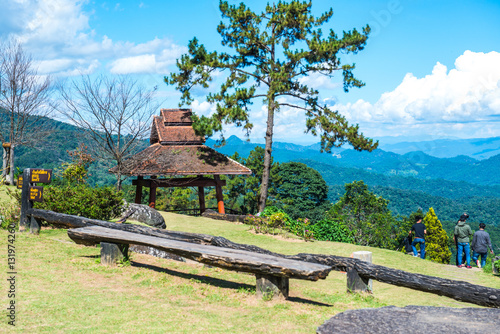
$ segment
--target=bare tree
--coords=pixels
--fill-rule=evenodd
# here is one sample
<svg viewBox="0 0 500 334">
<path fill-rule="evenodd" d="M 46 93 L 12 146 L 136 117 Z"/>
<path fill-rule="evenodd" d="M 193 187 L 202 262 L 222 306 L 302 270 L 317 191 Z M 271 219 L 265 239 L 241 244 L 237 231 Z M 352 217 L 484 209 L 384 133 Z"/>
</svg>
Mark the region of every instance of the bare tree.
<svg viewBox="0 0 500 334">
<path fill-rule="evenodd" d="M 123 161 L 133 153 L 140 141 L 149 133 L 152 116 L 159 107 L 159 103 L 154 99 L 157 86 L 150 90 L 146 88 L 136 80 L 128 76 L 107 77 L 102 75 L 94 79 L 87 76 L 82 75 L 80 80 L 74 80 L 67 86 L 61 85 L 59 89 L 62 99 L 60 112 L 67 117 L 76 125 L 82 128 L 92 139 L 97 149 L 94 154 L 107 161 L 116 162 L 118 171 L 116 187 L 120 190 L 123 179 L 121 173 Z"/>
<path fill-rule="evenodd" d="M 0 139 L 2 143 L 3 151 L 2 178 L 7 184 L 14 184 L 14 150 L 16 146 L 31 145 L 37 140 L 48 133 L 44 127 L 46 122 L 43 122 L 42 118 L 49 115 L 52 110 L 51 95 L 52 87 L 50 77 L 43 77 L 39 75 L 30 55 L 25 53 L 20 42 L 11 40 L 0 46 Z"/>
</svg>

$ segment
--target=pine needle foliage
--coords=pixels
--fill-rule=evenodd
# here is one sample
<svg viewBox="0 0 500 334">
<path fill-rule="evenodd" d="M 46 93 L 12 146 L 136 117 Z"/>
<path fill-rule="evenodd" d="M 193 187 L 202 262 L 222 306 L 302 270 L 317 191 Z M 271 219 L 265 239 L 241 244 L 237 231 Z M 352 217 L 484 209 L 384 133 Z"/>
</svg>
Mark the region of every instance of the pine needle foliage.
<svg viewBox="0 0 500 334">
<path fill-rule="evenodd" d="M 431 261 L 439 263 L 448 264 L 452 255 L 450 250 L 448 246 L 449 242 L 449 238 L 440 221 L 435 213 L 433 208 L 431 207 L 425 216 L 423 221 L 426 227 L 427 232 L 426 241 L 426 252 L 428 257 Z"/>
</svg>

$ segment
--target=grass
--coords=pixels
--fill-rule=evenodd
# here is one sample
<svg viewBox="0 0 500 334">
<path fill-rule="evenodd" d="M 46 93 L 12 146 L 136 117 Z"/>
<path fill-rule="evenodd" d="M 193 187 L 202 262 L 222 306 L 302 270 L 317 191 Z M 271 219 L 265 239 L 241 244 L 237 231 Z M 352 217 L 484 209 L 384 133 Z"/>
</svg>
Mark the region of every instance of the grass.
<svg viewBox="0 0 500 334">
<path fill-rule="evenodd" d="M 0 295 L 1 315 L 0 332 L 120 333 L 190 333 L 195 332 L 218 333 L 314 333 L 317 327 L 337 313 L 352 309 L 389 306 L 424 305 L 432 306 L 475 307 L 448 298 L 381 283 L 373 282 L 374 295 L 346 293 L 346 274 L 332 271 L 327 279 L 315 282 L 290 279 L 290 299 L 286 301 L 271 301 L 257 300 L 255 293 L 255 277 L 248 274 L 228 271 L 191 262 L 178 262 L 133 253 L 130 266 L 110 268 L 99 265 L 99 248 L 76 245 L 67 236 L 65 229 L 43 229 L 39 236 L 16 233 L 16 264 L 17 268 L 16 297 L 17 322 L 15 329 L 6 324 L 7 286 L 3 277 Z M 250 226 L 235 223 L 163 213 L 168 229 L 224 236 L 235 242 L 257 245 L 277 252 L 291 254 L 306 252 L 348 256 L 355 250 L 372 250 L 374 263 L 411 272 L 462 280 L 500 289 L 500 279 L 481 271 L 460 269 L 425 261 L 392 251 L 331 242 L 306 242 L 249 233 Z M 2 271 L 6 277 L 6 248 L 0 254 Z M 1 230 L 0 240 L 7 240 L 7 231 Z"/>
</svg>

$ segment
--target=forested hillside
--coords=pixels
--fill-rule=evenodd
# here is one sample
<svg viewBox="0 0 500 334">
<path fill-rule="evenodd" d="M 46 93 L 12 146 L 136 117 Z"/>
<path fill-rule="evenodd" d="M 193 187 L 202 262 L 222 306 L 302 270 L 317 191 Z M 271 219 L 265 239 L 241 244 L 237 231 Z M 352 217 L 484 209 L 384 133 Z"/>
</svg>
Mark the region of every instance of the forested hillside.
<svg viewBox="0 0 500 334">
<path fill-rule="evenodd" d="M 412 152 L 402 155 L 377 149 L 372 152 L 360 152 L 350 149 L 334 149 L 330 154 L 320 153 L 318 145 L 304 146 L 279 142 L 273 144 L 273 159 L 277 162 L 295 161 L 299 159 L 306 159 L 338 167 L 355 168 L 377 174 L 381 174 L 389 176 L 412 176 L 419 179 L 442 179 L 452 181 L 463 181 L 479 185 L 500 186 L 500 174 L 498 170 L 500 163 L 500 155 L 496 155 L 484 160 L 477 160 L 467 156 L 460 156 L 452 158 L 436 158 L 421 152 Z M 226 145 L 216 149 L 225 154 L 231 155 L 238 151 L 240 156 L 246 157 L 253 148 L 261 145 L 243 141 L 234 135 L 227 139 Z M 215 146 L 215 141 L 208 140 L 206 145 Z"/>
<path fill-rule="evenodd" d="M 276 162 L 299 161 L 319 171 L 329 186 L 329 199 L 334 202 L 344 193 L 343 185 L 356 180 L 362 180 L 376 193 L 389 200 L 389 207 L 394 214 L 407 215 L 420 207 L 424 209 L 433 206 L 440 219 L 454 221 L 460 212 L 467 211 L 476 222 L 496 223 L 500 209 L 500 186 L 498 169 L 500 165 L 500 155 L 480 161 L 465 156 L 443 159 L 432 157 L 421 152 L 414 152 L 403 155 L 376 150 L 372 153 L 341 149 L 335 149 L 333 154 L 319 153 L 316 146 L 304 146 L 287 143 L 275 143 L 273 155 Z M 52 129 L 48 137 L 35 142 L 33 147 L 16 147 L 16 165 L 21 169 L 29 167 L 54 168 L 69 160 L 67 150 L 74 150 L 81 142 L 89 146 L 92 142 L 87 139 L 81 129 L 65 123 L 46 118 L 47 128 Z M 248 156 L 249 152 L 259 145 L 243 141 L 233 136 L 227 139 L 226 145 L 216 149 L 228 155 L 238 152 L 240 156 Z M 113 184 L 115 178 L 106 171 L 112 166 L 101 161 L 95 161 L 90 170 L 90 184 Z M 465 178 L 468 182 L 456 180 L 444 180 L 444 173 L 450 179 Z M 144 140 L 141 147 L 148 146 L 148 141 Z M 214 141 L 208 140 L 207 145 L 215 145 Z"/>
</svg>

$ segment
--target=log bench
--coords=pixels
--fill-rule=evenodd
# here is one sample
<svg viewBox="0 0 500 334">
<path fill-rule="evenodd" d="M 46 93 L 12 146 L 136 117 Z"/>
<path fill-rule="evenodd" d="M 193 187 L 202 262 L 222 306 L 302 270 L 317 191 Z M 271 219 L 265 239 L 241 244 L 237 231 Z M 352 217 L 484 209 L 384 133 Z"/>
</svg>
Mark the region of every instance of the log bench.
<svg viewBox="0 0 500 334">
<path fill-rule="evenodd" d="M 288 298 L 289 286 L 289 278 L 316 281 L 320 279 L 325 279 L 331 270 L 330 266 L 314 263 L 288 259 L 267 254 L 262 254 L 249 251 L 186 242 L 145 235 L 98 226 L 91 226 L 68 230 L 68 236 L 78 244 L 91 245 L 101 244 L 101 259 L 107 262 L 112 261 L 116 254 L 127 252 L 129 244 L 148 246 L 192 260 L 205 264 L 225 269 L 256 274 L 256 293 L 257 297 L 276 298 Z"/>
</svg>

